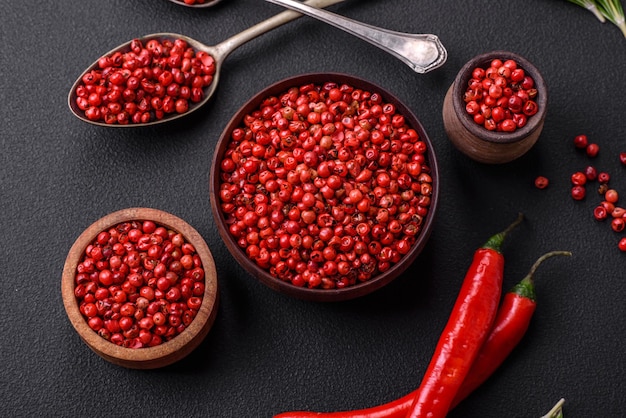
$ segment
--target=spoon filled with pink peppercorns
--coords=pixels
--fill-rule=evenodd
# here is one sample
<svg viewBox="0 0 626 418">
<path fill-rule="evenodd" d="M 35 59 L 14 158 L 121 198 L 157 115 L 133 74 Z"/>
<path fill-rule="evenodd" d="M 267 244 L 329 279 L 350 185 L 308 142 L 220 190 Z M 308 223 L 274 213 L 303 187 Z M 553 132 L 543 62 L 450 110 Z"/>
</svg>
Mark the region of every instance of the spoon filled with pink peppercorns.
<svg viewBox="0 0 626 418">
<path fill-rule="evenodd" d="M 70 91 L 68 100 L 71 111 L 83 121 L 102 126 L 131 127 L 144 126 L 174 120 L 197 109 L 209 100 L 216 89 L 222 63 L 233 50 L 248 41 L 270 30 L 301 16 L 300 12 L 317 18 L 363 39 L 400 59 L 418 73 L 425 73 L 444 65 L 448 54 L 437 36 L 429 34 L 408 34 L 386 30 L 351 20 L 335 14 L 320 15 L 321 9 L 344 0 L 310 0 L 305 3 L 265 0 L 298 10 L 284 12 L 258 24 L 214 46 L 209 46 L 186 36 L 168 33 L 153 34 L 122 44 L 93 63 L 77 80 Z"/>
<path fill-rule="evenodd" d="M 174 120 L 193 112 L 209 101 L 217 88 L 221 66 L 228 55 L 241 45 L 273 29 L 298 18 L 302 14 L 292 11 L 285 11 L 253 26 L 211 47 L 184 35 L 169 33 L 157 33 L 134 39 L 115 48 L 101 57 L 88 67 L 74 83 L 68 95 L 68 104 L 74 115 L 83 121 L 96 125 L 111 127 L 136 127 L 152 125 Z M 340 0 L 308 0 L 307 4 L 322 8 L 344 1 Z"/>
</svg>

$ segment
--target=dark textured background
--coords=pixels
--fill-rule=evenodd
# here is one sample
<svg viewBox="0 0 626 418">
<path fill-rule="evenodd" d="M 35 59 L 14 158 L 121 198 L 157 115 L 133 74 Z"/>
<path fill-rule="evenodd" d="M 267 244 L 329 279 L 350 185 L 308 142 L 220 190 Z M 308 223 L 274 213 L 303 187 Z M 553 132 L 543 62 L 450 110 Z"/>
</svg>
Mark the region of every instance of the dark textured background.
<svg viewBox="0 0 626 418">
<path fill-rule="evenodd" d="M 208 106 L 182 122 L 150 129 L 124 130 L 93 127 L 72 117 L 65 99 L 74 79 L 101 54 L 134 37 L 161 31 L 180 32 L 212 45 L 282 10 L 260 0 L 226 0 L 216 9 L 194 11 L 162 0 L 3 2 L 0 16 L 0 142 L 1 214 L 0 401 L 4 416 L 154 416 L 267 417 L 289 409 L 336 410 L 367 407 L 399 397 L 417 387 L 449 313 L 475 248 L 523 211 L 527 219 L 505 244 L 507 289 L 524 275 L 534 260 L 548 250 L 572 250 L 573 258 L 549 260 L 538 273 L 539 308 L 525 339 L 496 374 L 449 417 L 540 417 L 561 397 L 566 397 L 566 418 L 623 417 L 626 410 L 626 357 L 623 343 L 626 332 L 626 255 L 617 250 L 619 236 L 590 216 L 599 199 L 592 186 L 584 202 L 574 202 L 569 196 L 569 175 L 590 162 L 572 147 L 572 137 L 583 132 L 602 147 L 593 164 L 613 175 L 612 185 L 626 197 L 626 172 L 616 156 L 625 149 L 626 40 L 612 24 L 601 24 L 588 12 L 563 0 L 488 1 L 414 0 L 349 0 L 330 9 L 361 21 L 399 31 L 436 33 L 450 52 L 444 68 L 420 76 L 391 56 L 330 26 L 305 17 L 240 47 L 227 59 L 216 96 Z M 339 71 L 363 77 L 396 94 L 417 114 L 436 146 L 441 170 L 441 199 L 434 231 L 425 251 L 401 278 L 374 294 L 349 302 L 323 304 L 298 301 L 272 292 L 236 266 L 217 233 L 210 211 L 208 188 L 209 165 L 216 140 L 230 116 L 254 93 L 282 77 L 313 71 Z M 70 245 L 89 224 L 112 211 L 131 206 L 155 207 L 184 218 L 205 237 L 216 259 L 221 289 L 221 303 L 215 326 L 196 352 L 173 366 L 151 371 L 128 370 L 106 362 L 88 349 L 73 330 L 64 311 L 60 291 L 61 270 Z M 461 65 L 476 54 L 502 48 L 524 55 L 542 71 L 551 92 L 546 126 L 537 145 L 525 157 L 504 166 L 477 164 L 454 149 L 445 136 L 440 113 L 444 95 Z M 539 191 L 531 183 L 539 173 L 552 179 L 550 189 Z"/>
</svg>

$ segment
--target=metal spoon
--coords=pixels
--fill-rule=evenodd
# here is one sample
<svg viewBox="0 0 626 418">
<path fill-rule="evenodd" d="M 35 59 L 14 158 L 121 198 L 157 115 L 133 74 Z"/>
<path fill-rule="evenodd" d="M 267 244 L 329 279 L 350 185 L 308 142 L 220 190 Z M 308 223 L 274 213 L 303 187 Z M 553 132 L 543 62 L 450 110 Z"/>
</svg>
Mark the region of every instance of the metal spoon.
<svg viewBox="0 0 626 418">
<path fill-rule="evenodd" d="M 77 107 L 76 100 L 77 96 L 76 91 L 78 86 L 82 85 L 82 77 L 87 73 L 98 67 L 98 60 L 89 66 L 77 79 L 70 90 L 68 97 L 68 102 L 71 112 L 82 121 L 96 125 L 108 127 L 139 127 L 153 125 L 174 120 L 189 114 L 208 102 L 217 88 L 222 64 L 229 54 L 243 44 L 271 30 L 302 16 L 301 14 L 293 11 L 284 11 L 237 34 L 214 46 L 209 46 L 186 36 L 173 33 L 158 33 L 139 38 L 144 44 L 151 39 L 161 40 L 182 38 L 193 48 L 197 51 L 205 51 L 214 58 L 216 69 L 212 83 L 206 88 L 204 97 L 200 102 L 191 104 L 188 111 L 182 114 L 174 113 L 166 115 L 163 119 L 153 121 L 146 123 L 114 124 L 107 124 L 101 121 L 92 121 L 87 118 L 82 110 Z M 307 4 L 322 8 L 344 1 L 345 0 L 307 0 Z M 116 47 L 104 55 L 109 56 L 116 52 L 126 52 L 130 50 L 130 41 Z"/>
<path fill-rule="evenodd" d="M 310 16 L 334 26 L 358 37 L 380 48 L 406 63 L 416 72 L 425 73 L 439 67 L 444 64 L 447 58 L 447 52 L 437 36 L 432 34 L 406 34 L 376 27 L 360 22 L 292 0 L 265 0 L 271 3 L 277 4 Z"/>
<path fill-rule="evenodd" d="M 206 8 L 214 6 L 219 3 L 222 1 L 220 0 L 209 0 L 204 3 L 200 4 L 201 3 L 191 4 L 186 4 L 184 1 L 180 0 L 169 0 L 169 1 L 178 5 L 179 5 L 192 8 Z"/>
</svg>

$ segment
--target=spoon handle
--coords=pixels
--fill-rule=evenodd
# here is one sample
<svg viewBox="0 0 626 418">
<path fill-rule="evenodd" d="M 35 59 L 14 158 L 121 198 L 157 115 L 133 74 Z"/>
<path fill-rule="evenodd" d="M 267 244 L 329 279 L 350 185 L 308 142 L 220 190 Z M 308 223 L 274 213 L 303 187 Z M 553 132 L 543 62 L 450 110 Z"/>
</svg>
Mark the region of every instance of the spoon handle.
<svg viewBox="0 0 626 418">
<path fill-rule="evenodd" d="M 308 3 L 303 3 L 293 0 L 265 0 L 271 3 L 277 4 L 310 16 L 350 33 L 388 52 L 404 62 L 416 72 L 425 73 L 439 67 L 444 64 L 447 58 L 447 52 L 437 36 L 432 34 L 407 34 L 376 27 L 347 18 L 328 11 L 312 7 Z"/>
<path fill-rule="evenodd" d="M 223 41 L 214 47 L 215 51 L 216 59 L 221 62 L 233 51 L 240 46 L 249 41 L 271 30 L 298 18 L 303 15 L 295 11 L 285 11 L 255 25 Z M 304 3 L 319 8 L 323 8 L 343 1 L 345 0 L 309 0 Z"/>
</svg>

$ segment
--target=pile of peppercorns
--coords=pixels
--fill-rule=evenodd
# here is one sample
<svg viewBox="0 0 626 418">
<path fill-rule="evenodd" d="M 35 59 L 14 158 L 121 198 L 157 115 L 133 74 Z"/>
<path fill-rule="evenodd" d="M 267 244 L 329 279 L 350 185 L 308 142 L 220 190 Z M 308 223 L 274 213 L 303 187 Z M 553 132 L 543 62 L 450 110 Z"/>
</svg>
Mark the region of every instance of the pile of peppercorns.
<svg viewBox="0 0 626 418">
<path fill-rule="evenodd" d="M 536 99 L 538 92 L 535 86 L 535 80 L 520 67 L 515 60 L 509 60 L 493 59 L 487 69 L 478 67 L 474 68 L 463 98 L 466 105 L 466 111 L 472 118 L 475 123 L 490 131 L 512 132 L 526 125 L 528 119 L 538 112 L 538 107 Z"/>
<path fill-rule="evenodd" d="M 90 328 L 103 338 L 117 345 L 130 348 L 152 347 L 170 340 L 184 331 L 192 322 L 201 307 L 205 290 L 205 272 L 199 255 L 193 245 L 180 233 L 147 220 L 123 222 L 99 233 L 92 243 L 88 245 L 77 267 L 74 292 L 80 311 Z"/>
<path fill-rule="evenodd" d="M 392 103 L 386 102 L 380 94 L 332 82 L 294 87 L 276 96 L 268 97 L 244 119 L 241 125 L 232 131 L 228 148 L 220 162 L 220 183 L 218 195 L 229 232 L 249 258 L 274 277 L 298 287 L 338 289 L 364 282 L 388 270 L 410 252 L 422 229 L 423 221 L 429 212 L 433 190 L 433 180 L 427 154 L 428 144 L 405 120 Z"/>
<path fill-rule="evenodd" d="M 593 165 L 589 165 L 582 171 L 574 172 L 571 176 L 571 198 L 578 201 L 584 200 L 587 194 L 586 185 L 595 181 L 599 182 L 598 193 L 602 198 L 601 202 L 594 208 L 593 213 L 594 218 L 598 221 L 605 221 L 610 218 L 610 227 L 614 232 L 620 233 L 626 229 L 626 209 L 618 205 L 619 195 L 617 191 L 609 186 L 610 176 L 609 172 L 599 172 Z M 588 157 L 594 158 L 598 155 L 600 148 L 598 144 L 590 142 L 586 135 L 582 134 L 576 136 L 573 141 L 575 149 L 584 151 Z M 538 176 L 535 180 L 535 186 L 540 189 L 546 188 L 550 182 L 545 176 Z M 618 247 L 622 252 L 626 252 L 626 237 L 622 237 L 618 243 Z M 622 165 L 626 166 L 626 152 L 620 152 L 619 158 Z"/>
</svg>

